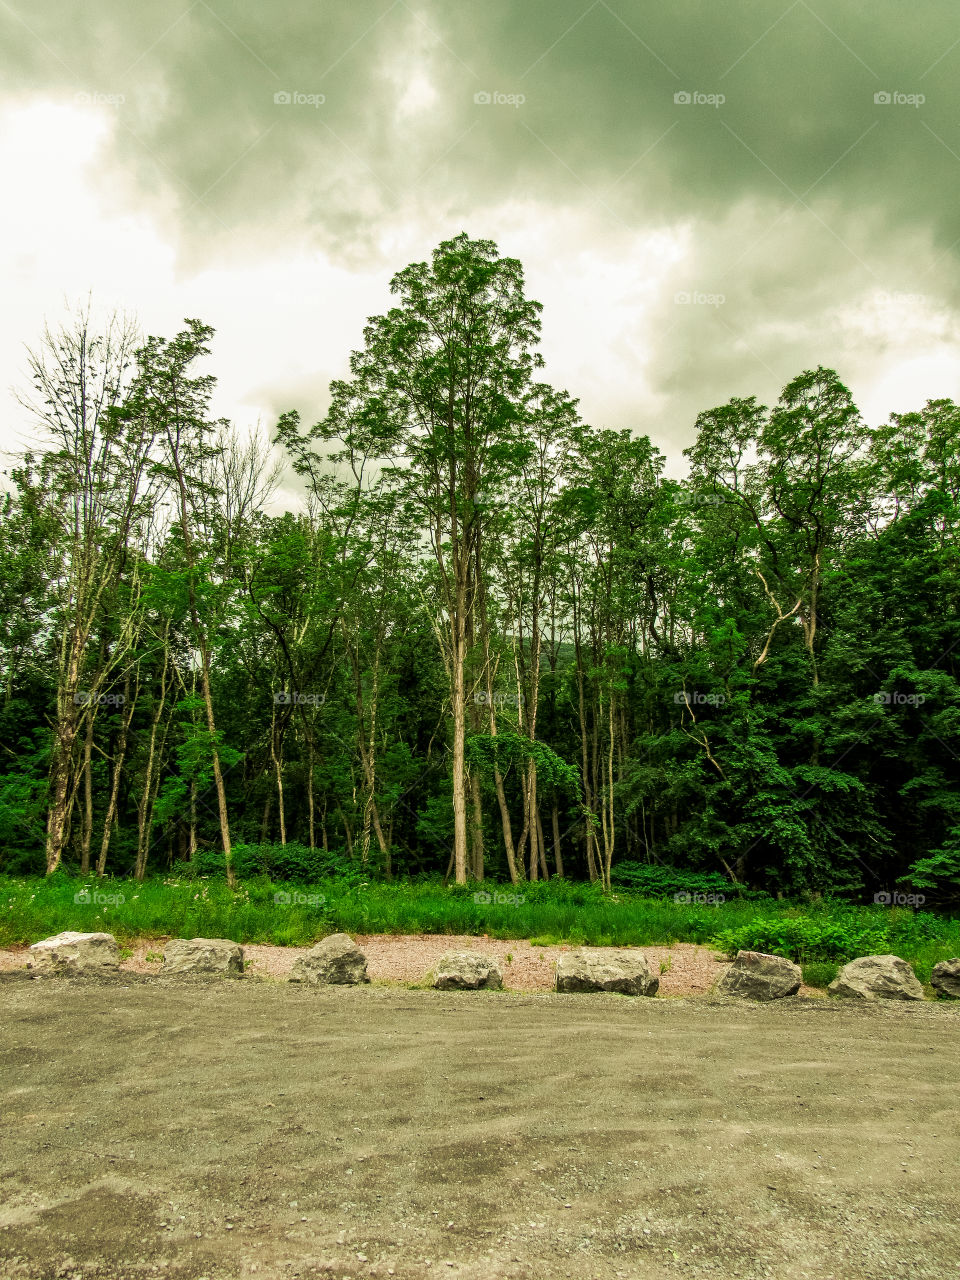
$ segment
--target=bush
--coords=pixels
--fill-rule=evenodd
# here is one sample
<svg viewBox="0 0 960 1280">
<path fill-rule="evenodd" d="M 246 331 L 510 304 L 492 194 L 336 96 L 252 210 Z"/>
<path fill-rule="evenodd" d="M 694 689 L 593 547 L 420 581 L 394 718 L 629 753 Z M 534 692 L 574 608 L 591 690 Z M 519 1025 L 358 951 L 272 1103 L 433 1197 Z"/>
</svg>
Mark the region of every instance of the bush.
<svg viewBox="0 0 960 1280">
<path fill-rule="evenodd" d="M 655 865 L 631 861 L 625 861 L 611 868 L 611 885 L 626 888 L 647 897 L 674 897 L 679 893 L 688 893 L 692 895 L 721 895 L 725 898 L 737 898 L 745 900 L 764 900 L 770 896 L 764 892 L 733 883 L 726 877 L 716 872 L 684 870 L 670 866 Z"/>
<path fill-rule="evenodd" d="M 715 944 L 730 955 L 741 949 L 783 955 L 802 964 L 813 961 L 845 962 L 863 955 L 912 952 L 928 943 L 944 940 L 956 932 L 956 925 L 947 918 L 908 909 L 856 908 L 828 902 L 820 911 L 801 914 L 795 909 L 783 914 L 758 916 L 744 925 L 719 932 L 714 937 Z"/>
<path fill-rule="evenodd" d="M 237 843 L 232 850 L 233 867 L 237 878 L 242 880 L 262 876 L 278 882 L 311 883 L 324 879 L 342 879 L 348 881 L 357 881 L 364 878 L 361 870 L 340 851 L 326 851 L 296 843 L 280 844 L 249 844 Z M 192 863 L 193 873 L 198 876 L 225 876 L 225 862 L 222 850 L 197 850 Z"/>
<path fill-rule="evenodd" d="M 834 963 L 817 961 L 805 964 L 802 968 L 803 981 L 807 986 L 826 989 L 837 975 L 839 966 Z"/>
</svg>

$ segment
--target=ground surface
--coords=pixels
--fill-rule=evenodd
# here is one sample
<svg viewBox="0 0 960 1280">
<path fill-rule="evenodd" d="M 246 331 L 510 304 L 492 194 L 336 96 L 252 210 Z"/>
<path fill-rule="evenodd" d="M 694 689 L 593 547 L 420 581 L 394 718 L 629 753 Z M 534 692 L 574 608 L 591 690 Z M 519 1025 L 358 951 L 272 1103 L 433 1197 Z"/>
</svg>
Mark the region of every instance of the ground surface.
<svg viewBox="0 0 960 1280">
<path fill-rule="evenodd" d="M 502 965 L 505 987 L 521 991 L 551 990 L 555 984 L 555 964 L 560 955 L 571 950 L 569 946 L 534 946 L 527 940 L 512 941 L 481 937 L 419 934 L 415 935 L 356 935 L 355 939 L 368 958 L 368 973 L 373 981 L 422 983 L 446 950 L 476 949 L 497 958 Z M 652 972 L 660 977 L 660 996 L 705 994 L 729 966 L 725 957 L 709 947 L 681 943 L 670 946 L 640 948 L 648 958 Z M 287 978 L 297 958 L 310 948 L 244 944 L 245 963 L 252 976 Z M 130 973 L 158 973 L 164 942 L 153 940 L 137 943 L 120 967 Z M 0 952 L 0 972 L 26 967 L 27 948 Z M 805 986 L 800 994 L 812 993 Z"/>
<path fill-rule="evenodd" d="M 32 979 L 14 971 L 0 976 L 0 1275 L 5 1280 L 62 1276 L 182 1280 L 293 1277 L 573 1277 L 774 1277 L 778 1280 L 960 1276 L 960 1005 L 865 1005 L 799 998 L 766 1006 L 593 995 L 450 993 L 382 987 L 306 988 L 254 980 Z"/>
</svg>

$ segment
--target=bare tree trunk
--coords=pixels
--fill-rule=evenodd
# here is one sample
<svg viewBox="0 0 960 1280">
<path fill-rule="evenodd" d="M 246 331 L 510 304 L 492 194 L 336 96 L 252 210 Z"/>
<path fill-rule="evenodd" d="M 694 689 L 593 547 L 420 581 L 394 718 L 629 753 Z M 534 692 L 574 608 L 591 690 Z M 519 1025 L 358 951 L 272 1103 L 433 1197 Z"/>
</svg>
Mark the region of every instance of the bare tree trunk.
<svg viewBox="0 0 960 1280">
<path fill-rule="evenodd" d="M 470 782 L 472 809 L 471 834 L 472 852 L 472 877 L 479 882 L 484 879 L 484 854 L 483 831 L 482 802 L 479 778 L 475 775 L 471 775 Z"/>
<path fill-rule="evenodd" d="M 541 876 L 543 880 L 549 879 L 549 873 L 547 865 L 545 843 L 541 816 L 538 803 L 536 811 L 536 821 L 538 836 L 538 844 L 540 863 Z"/>
<path fill-rule="evenodd" d="M 551 809 L 552 830 L 554 846 L 553 850 L 555 862 L 556 876 L 563 877 L 564 873 L 561 849 L 561 837 L 559 825 L 559 814 L 557 802 L 555 800 Z"/>
<path fill-rule="evenodd" d="M 307 795 L 308 807 L 309 847 L 312 851 L 315 847 L 315 808 L 314 785 L 314 771 L 313 767 L 314 753 L 312 737 L 308 741 Z"/>
<path fill-rule="evenodd" d="M 105 819 L 100 851 L 97 863 L 97 874 L 100 878 L 104 875 L 110 841 L 115 818 L 117 813 L 117 804 L 122 771 L 125 759 L 128 731 L 133 712 L 133 702 L 130 698 L 130 679 L 128 673 L 124 683 L 124 702 L 111 782 L 111 789 Z"/>
<path fill-rule="evenodd" d="M 165 705 L 168 688 L 167 676 L 169 659 L 169 626 L 165 629 L 163 638 L 164 662 L 161 675 L 160 696 L 151 718 L 148 754 L 141 796 L 138 802 L 138 839 L 136 863 L 136 876 L 140 881 L 144 877 L 149 853 L 153 806 L 160 783 L 158 777 L 155 785 L 153 779 L 158 749 L 157 745 L 158 729 Z M 159 743 L 161 753 L 166 739 L 166 728 Z"/>
<path fill-rule="evenodd" d="M 78 729 L 78 705 L 75 699 L 79 670 L 79 653 L 71 652 L 65 676 L 60 685 L 57 696 L 57 713 L 51 749 L 51 760 L 49 780 L 46 849 L 46 875 L 51 874 L 60 865 L 68 819 L 71 768 L 75 740 Z"/>
<path fill-rule="evenodd" d="M 453 630 L 452 661 L 452 690 L 451 709 L 453 722 L 452 797 L 454 824 L 454 871 L 456 884 L 467 883 L 467 823 L 466 800 L 465 735 L 465 663 L 462 617 L 461 613 L 450 621 Z"/>
<path fill-rule="evenodd" d="M 277 751 L 277 738 L 276 705 L 274 704 L 271 723 L 271 758 L 274 765 L 277 791 L 279 820 L 282 847 L 286 845 L 286 830 L 282 767 L 282 761 Z"/>
<path fill-rule="evenodd" d="M 532 759 L 527 762 L 527 775 L 525 780 L 524 795 L 525 816 L 524 829 L 529 831 L 530 847 L 528 866 L 528 878 L 533 882 L 540 878 L 541 853 L 540 840 L 541 833 L 538 826 L 537 785 L 537 779 L 535 763 Z"/>
<path fill-rule="evenodd" d="M 217 795 L 221 835 L 224 851 L 227 883 L 231 888 L 235 887 L 236 880 L 232 860 L 232 849 L 225 789 L 216 739 L 216 729 L 211 691 L 209 653 L 205 636 L 201 648 L 201 683 L 208 730 L 211 738 L 213 772 Z"/>
<path fill-rule="evenodd" d="M 614 788 L 614 776 L 613 767 L 615 746 L 614 729 L 614 698 L 611 691 L 609 702 L 609 739 L 607 769 L 606 795 L 602 797 L 602 821 L 604 840 L 603 863 L 603 884 L 605 889 L 609 890 L 611 886 L 610 878 L 615 837 Z"/>
<path fill-rule="evenodd" d="M 586 717 L 582 657 L 579 640 L 576 640 L 576 649 L 578 708 L 582 761 L 581 765 L 583 778 L 585 808 L 588 815 L 593 815 L 594 811 L 588 751 L 588 738 Z M 585 851 L 589 878 L 591 882 L 595 882 L 599 876 L 594 851 L 596 839 L 592 824 L 588 816 L 585 827 Z"/>
<path fill-rule="evenodd" d="M 86 732 L 84 741 L 83 760 L 84 802 L 81 842 L 81 872 L 85 875 L 89 873 L 93 823 L 92 760 L 94 717 L 88 707 Z"/>
</svg>

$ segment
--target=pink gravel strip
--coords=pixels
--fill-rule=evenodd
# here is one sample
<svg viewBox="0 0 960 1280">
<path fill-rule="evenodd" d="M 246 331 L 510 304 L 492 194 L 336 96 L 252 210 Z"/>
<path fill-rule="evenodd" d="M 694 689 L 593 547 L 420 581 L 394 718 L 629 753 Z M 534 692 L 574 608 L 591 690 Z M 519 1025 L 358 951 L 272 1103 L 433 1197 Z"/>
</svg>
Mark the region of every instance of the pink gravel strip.
<svg viewBox="0 0 960 1280">
<path fill-rule="evenodd" d="M 575 948 L 568 946 L 532 946 L 528 940 L 502 940 L 483 936 L 418 934 L 414 935 L 355 935 L 355 940 L 368 958 L 368 972 L 371 980 L 404 983 L 422 983 L 445 952 L 452 950 L 475 950 L 496 958 L 502 965 L 505 987 L 521 991 L 537 991 L 553 989 L 555 965 L 560 955 Z M 646 955 L 653 973 L 660 975 L 660 995 L 669 996 L 704 994 L 726 970 L 728 962 L 720 954 L 704 946 L 679 943 L 671 946 L 637 948 Z M 252 976 L 286 979 L 296 960 L 309 948 L 246 944 L 244 948 L 246 969 Z M 142 973 L 156 973 L 163 969 L 159 959 L 165 945 L 161 939 L 135 944 L 132 956 L 121 963 L 121 970 Z M 0 970 L 10 970 L 26 966 L 26 948 L 14 950 L 0 951 Z"/>
</svg>

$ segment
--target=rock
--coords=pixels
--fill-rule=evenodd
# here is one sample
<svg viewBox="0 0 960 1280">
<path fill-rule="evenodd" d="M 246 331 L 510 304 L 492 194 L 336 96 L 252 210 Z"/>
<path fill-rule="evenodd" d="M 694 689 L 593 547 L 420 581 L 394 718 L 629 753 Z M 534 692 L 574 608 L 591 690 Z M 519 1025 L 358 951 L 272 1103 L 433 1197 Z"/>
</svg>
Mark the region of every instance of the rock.
<svg viewBox="0 0 960 1280">
<path fill-rule="evenodd" d="M 830 994 L 846 998 L 867 999 L 923 1000 L 924 996 L 922 987 L 909 964 L 899 957 L 892 955 L 877 955 L 858 958 L 843 967 L 828 988 Z"/>
<path fill-rule="evenodd" d="M 451 951 L 444 954 L 438 963 L 433 986 L 438 989 L 448 990 L 500 989 L 502 985 L 502 970 L 495 959 L 476 951 Z"/>
<path fill-rule="evenodd" d="M 42 974 L 94 974 L 117 971 L 119 965 L 118 949 L 115 937 L 107 933 L 86 933 L 67 931 L 33 944 L 29 949 L 28 968 Z"/>
<path fill-rule="evenodd" d="M 936 963 L 932 971 L 931 984 L 939 996 L 949 998 L 960 999 L 960 958 L 954 958 Z"/>
<path fill-rule="evenodd" d="M 341 932 L 325 938 L 297 960 L 291 972 L 290 981 L 312 984 L 333 984 L 342 985 L 364 983 L 368 982 L 366 957 L 349 936 Z"/>
<path fill-rule="evenodd" d="M 800 967 L 785 957 L 774 955 L 740 950 L 726 973 L 717 984 L 715 990 L 717 994 L 745 998 L 760 1001 L 769 1001 L 796 995 L 802 982 L 802 973 Z"/>
<path fill-rule="evenodd" d="M 652 975 L 646 956 L 642 952 L 624 951 L 591 951 L 580 949 L 560 957 L 556 973 L 556 991 L 561 992 L 617 992 L 630 995 L 655 996 L 659 986 L 659 978 Z"/>
<path fill-rule="evenodd" d="M 242 947 L 230 940 L 195 938 L 191 939 L 174 939 L 164 948 L 162 973 L 174 975 L 181 974 L 201 974 L 234 976 L 243 974 L 244 956 Z"/>
</svg>

